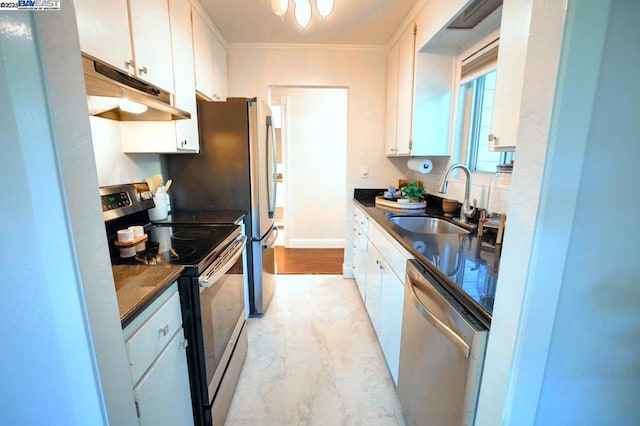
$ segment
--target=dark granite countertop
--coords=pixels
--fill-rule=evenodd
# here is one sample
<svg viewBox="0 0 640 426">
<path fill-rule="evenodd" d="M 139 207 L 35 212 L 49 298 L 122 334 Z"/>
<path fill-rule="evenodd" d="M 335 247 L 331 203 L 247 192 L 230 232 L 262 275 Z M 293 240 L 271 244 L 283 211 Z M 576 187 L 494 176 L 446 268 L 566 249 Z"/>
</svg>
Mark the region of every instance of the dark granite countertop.
<svg viewBox="0 0 640 426">
<path fill-rule="evenodd" d="M 183 212 L 174 212 L 169 215 L 167 219 L 160 221 L 154 221 L 154 223 L 196 224 L 240 224 L 247 213 L 246 211 L 238 210 L 221 210 L 217 211 L 205 211 Z"/>
<path fill-rule="evenodd" d="M 151 266 L 147 265 L 116 265 L 112 267 L 121 322 L 123 329 L 158 296 L 174 282 L 183 270 L 184 266 L 174 265 Z"/>
<path fill-rule="evenodd" d="M 487 242 L 479 243 L 476 231 L 466 234 L 429 234 L 415 233 L 404 229 L 389 220 L 392 216 L 405 215 L 423 215 L 444 218 L 440 198 L 430 195 L 427 200 L 427 207 L 422 210 L 406 211 L 375 206 L 375 196 L 382 194 L 383 190 L 355 190 L 354 201 L 386 231 L 414 256 L 421 264 L 435 275 L 439 282 L 486 323 L 490 326 L 498 272 L 499 258 L 494 247 Z"/>
</svg>

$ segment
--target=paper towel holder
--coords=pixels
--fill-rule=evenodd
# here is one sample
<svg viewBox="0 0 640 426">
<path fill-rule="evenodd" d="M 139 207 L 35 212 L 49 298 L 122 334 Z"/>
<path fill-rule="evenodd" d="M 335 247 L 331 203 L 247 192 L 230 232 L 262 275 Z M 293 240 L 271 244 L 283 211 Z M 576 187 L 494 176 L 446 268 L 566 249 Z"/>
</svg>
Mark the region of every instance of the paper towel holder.
<svg viewBox="0 0 640 426">
<path fill-rule="evenodd" d="M 410 170 L 416 171 L 420 173 L 425 174 L 431 173 L 433 169 L 433 164 L 431 160 L 427 158 L 410 158 L 407 162 L 407 168 Z"/>
</svg>

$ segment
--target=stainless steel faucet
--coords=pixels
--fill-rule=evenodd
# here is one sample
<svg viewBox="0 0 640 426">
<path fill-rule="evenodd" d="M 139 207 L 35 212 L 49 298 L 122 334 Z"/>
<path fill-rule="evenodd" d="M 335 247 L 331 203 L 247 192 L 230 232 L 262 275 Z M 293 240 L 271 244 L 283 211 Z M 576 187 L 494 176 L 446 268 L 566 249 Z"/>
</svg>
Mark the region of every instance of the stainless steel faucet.
<svg viewBox="0 0 640 426">
<path fill-rule="evenodd" d="M 442 194 L 445 194 L 447 190 L 449 177 L 453 170 L 458 169 L 463 170 L 466 175 L 465 195 L 459 218 L 460 222 L 466 223 L 468 219 L 474 216 L 476 209 L 477 200 L 473 199 L 473 205 L 469 205 L 469 201 L 471 186 L 471 172 L 463 163 L 456 163 L 449 167 L 442 180 L 438 192 Z"/>
</svg>

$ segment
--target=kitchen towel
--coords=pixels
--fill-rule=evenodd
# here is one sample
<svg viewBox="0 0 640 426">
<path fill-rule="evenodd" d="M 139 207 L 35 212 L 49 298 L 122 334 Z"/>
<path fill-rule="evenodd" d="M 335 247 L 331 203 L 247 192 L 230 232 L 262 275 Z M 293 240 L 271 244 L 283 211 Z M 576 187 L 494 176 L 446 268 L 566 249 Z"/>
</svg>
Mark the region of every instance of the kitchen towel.
<svg viewBox="0 0 640 426">
<path fill-rule="evenodd" d="M 431 172 L 433 168 L 433 164 L 431 160 L 427 159 L 412 158 L 407 161 L 407 167 L 411 170 L 417 171 L 424 174 L 427 174 Z"/>
</svg>

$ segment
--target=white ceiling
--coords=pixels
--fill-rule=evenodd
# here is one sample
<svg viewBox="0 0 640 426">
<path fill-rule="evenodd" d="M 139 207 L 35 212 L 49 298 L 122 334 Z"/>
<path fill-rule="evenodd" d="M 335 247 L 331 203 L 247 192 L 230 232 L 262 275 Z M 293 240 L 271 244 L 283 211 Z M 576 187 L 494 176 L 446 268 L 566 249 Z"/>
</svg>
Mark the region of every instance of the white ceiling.
<svg viewBox="0 0 640 426">
<path fill-rule="evenodd" d="M 271 11 L 270 0 L 198 0 L 223 35 L 228 43 L 286 43 L 362 45 L 386 45 L 395 31 L 419 0 L 335 0 L 334 12 L 324 22 L 316 11 L 315 0 L 311 0 L 313 12 L 312 21 L 304 31 L 295 22 L 293 16 L 294 0 L 289 0 L 289 9 L 283 21 Z"/>
</svg>

